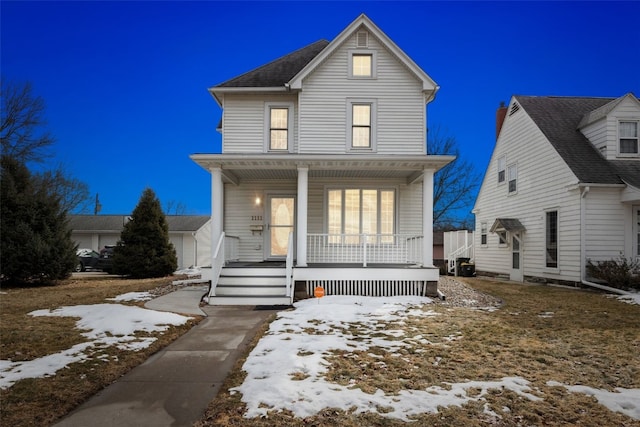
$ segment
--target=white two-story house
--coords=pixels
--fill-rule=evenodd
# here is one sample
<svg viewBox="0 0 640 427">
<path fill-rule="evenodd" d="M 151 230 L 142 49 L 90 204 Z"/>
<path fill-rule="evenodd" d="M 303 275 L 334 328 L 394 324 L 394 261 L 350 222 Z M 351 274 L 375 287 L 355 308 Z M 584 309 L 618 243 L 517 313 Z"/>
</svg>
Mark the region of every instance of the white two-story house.
<svg viewBox="0 0 640 427">
<path fill-rule="evenodd" d="M 586 263 L 623 258 L 638 259 L 640 250 L 640 103 L 637 97 L 630 93 L 618 98 L 548 97 L 513 96 L 509 105 L 498 110 L 497 141 L 474 208 L 476 219 L 475 256 L 476 270 L 480 273 L 501 274 L 519 282 L 527 278 L 551 282 L 590 283 L 586 274 Z"/>
<path fill-rule="evenodd" d="M 426 155 L 427 107 L 440 87 L 366 16 L 362 14 L 332 41 L 321 40 L 208 89 L 223 111 L 219 129 L 222 134 L 222 154 L 195 154 L 190 157 L 211 174 L 212 202 L 212 269 L 207 274 L 211 281 L 210 304 L 290 304 L 296 291 L 312 295 L 320 287 L 327 294 L 386 295 L 406 294 L 435 295 L 439 271 L 433 267 L 433 174 L 454 157 Z"/>
</svg>

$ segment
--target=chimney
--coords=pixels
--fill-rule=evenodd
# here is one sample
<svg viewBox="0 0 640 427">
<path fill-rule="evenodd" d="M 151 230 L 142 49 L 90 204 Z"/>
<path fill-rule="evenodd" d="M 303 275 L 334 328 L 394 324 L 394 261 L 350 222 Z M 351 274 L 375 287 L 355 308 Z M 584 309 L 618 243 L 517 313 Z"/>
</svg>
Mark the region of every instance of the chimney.
<svg viewBox="0 0 640 427">
<path fill-rule="evenodd" d="M 506 107 L 504 101 L 501 101 L 496 113 L 496 140 L 498 139 L 501 129 L 507 113 L 507 105 Z"/>
</svg>

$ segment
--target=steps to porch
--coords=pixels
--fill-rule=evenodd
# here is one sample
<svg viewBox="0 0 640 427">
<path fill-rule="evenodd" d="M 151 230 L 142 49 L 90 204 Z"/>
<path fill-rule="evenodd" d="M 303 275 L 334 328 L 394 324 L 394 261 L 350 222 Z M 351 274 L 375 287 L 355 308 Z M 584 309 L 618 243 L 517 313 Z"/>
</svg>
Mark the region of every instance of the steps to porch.
<svg viewBox="0 0 640 427">
<path fill-rule="evenodd" d="M 286 268 L 278 268 L 224 267 L 221 271 L 215 291 L 215 295 L 209 295 L 209 305 L 291 305 L 291 298 L 287 296 L 286 279 Z"/>
</svg>

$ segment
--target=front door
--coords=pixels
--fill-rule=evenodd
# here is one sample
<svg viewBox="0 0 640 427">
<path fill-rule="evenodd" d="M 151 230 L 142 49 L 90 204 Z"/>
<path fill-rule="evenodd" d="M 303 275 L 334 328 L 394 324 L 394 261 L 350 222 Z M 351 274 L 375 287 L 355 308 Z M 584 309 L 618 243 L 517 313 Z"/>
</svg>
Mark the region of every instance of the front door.
<svg viewBox="0 0 640 427">
<path fill-rule="evenodd" d="M 268 219 L 267 217 L 268 231 L 266 234 L 267 240 L 267 254 L 266 252 L 267 259 L 283 259 L 287 256 L 289 237 L 289 233 L 294 232 L 295 216 L 295 197 L 291 196 L 271 195 L 268 198 Z"/>
<path fill-rule="evenodd" d="M 521 233 L 517 232 L 510 232 L 511 238 L 512 261 L 512 265 L 510 277 L 510 280 L 514 281 L 523 282 L 522 256 L 523 242 Z"/>
</svg>

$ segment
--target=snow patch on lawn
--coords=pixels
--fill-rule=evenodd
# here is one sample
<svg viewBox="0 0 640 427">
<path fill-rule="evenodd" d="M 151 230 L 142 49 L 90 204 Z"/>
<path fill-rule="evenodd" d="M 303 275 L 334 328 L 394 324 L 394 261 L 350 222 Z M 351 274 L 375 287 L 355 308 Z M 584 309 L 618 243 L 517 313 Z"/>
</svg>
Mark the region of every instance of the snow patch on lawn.
<svg viewBox="0 0 640 427">
<path fill-rule="evenodd" d="M 150 346 L 156 339 L 152 337 L 135 337 L 136 332 L 161 332 L 166 330 L 172 325 L 181 325 L 187 322 L 190 318 L 173 313 L 150 310 L 139 307 L 116 304 L 97 304 L 62 307 L 54 310 L 37 310 L 28 314 L 36 317 L 40 316 L 73 317 L 79 318 L 75 325 L 89 341 L 79 344 L 60 352 L 29 361 L 13 362 L 9 360 L 0 360 L 0 389 L 10 388 L 17 381 L 28 378 L 40 378 L 55 374 L 59 370 L 64 368 L 70 364 L 91 358 L 96 349 L 115 346 L 123 350 L 136 351 Z M 129 296 L 122 299 L 122 295 L 113 300 L 124 301 Z"/>
<path fill-rule="evenodd" d="M 632 389 L 616 388 L 614 392 L 581 385 L 567 385 L 554 381 L 548 381 L 547 386 L 554 386 L 563 387 L 572 392 L 577 393 L 581 393 L 595 397 L 598 402 L 612 411 L 622 413 L 632 418 L 640 420 L 640 389 Z"/>
<path fill-rule="evenodd" d="M 247 406 L 244 418 L 268 417 L 268 411 L 290 411 L 295 416 L 301 418 L 312 416 L 327 408 L 339 408 L 356 413 L 372 412 L 384 417 L 408 421 L 414 416 L 425 413 L 437 413 L 439 407 L 462 406 L 469 402 L 484 402 L 485 413 L 500 418 L 491 408 L 486 399 L 491 390 L 510 390 L 532 401 L 540 401 L 545 397 L 540 390 L 532 387 L 529 381 L 520 377 L 507 377 L 491 381 L 472 381 L 435 385 L 422 390 L 403 390 L 396 394 L 387 394 L 379 389 L 374 394 L 364 393 L 353 379 L 347 386 L 327 381 L 325 376 L 330 366 L 329 358 L 337 349 L 351 352 L 356 350 L 367 351 L 373 347 L 383 348 L 392 355 L 404 347 L 417 347 L 429 345 L 446 345 L 451 341 L 462 338 L 461 332 L 438 338 L 439 343 L 434 343 L 420 336 L 408 337 L 402 326 L 409 317 L 438 315 L 427 307 L 432 302 L 429 298 L 407 297 L 363 297 L 329 296 L 319 299 L 304 300 L 295 304 L 295 310 L 281 312 L 246 360 L 242 369 L 248 374 L 240 386 L 231 389 L 231 393 L 242 393 L 241 399 Z M 602 404 L 613 410 L 624 409 L 629 416 L 640 419 L 636 402 L 640 402 L 640 391 L 618 389 L 619 393 L 607 395 L 592 390 Z M 436 359 L 434 366 L 441 361 Z"/>
</svg>

